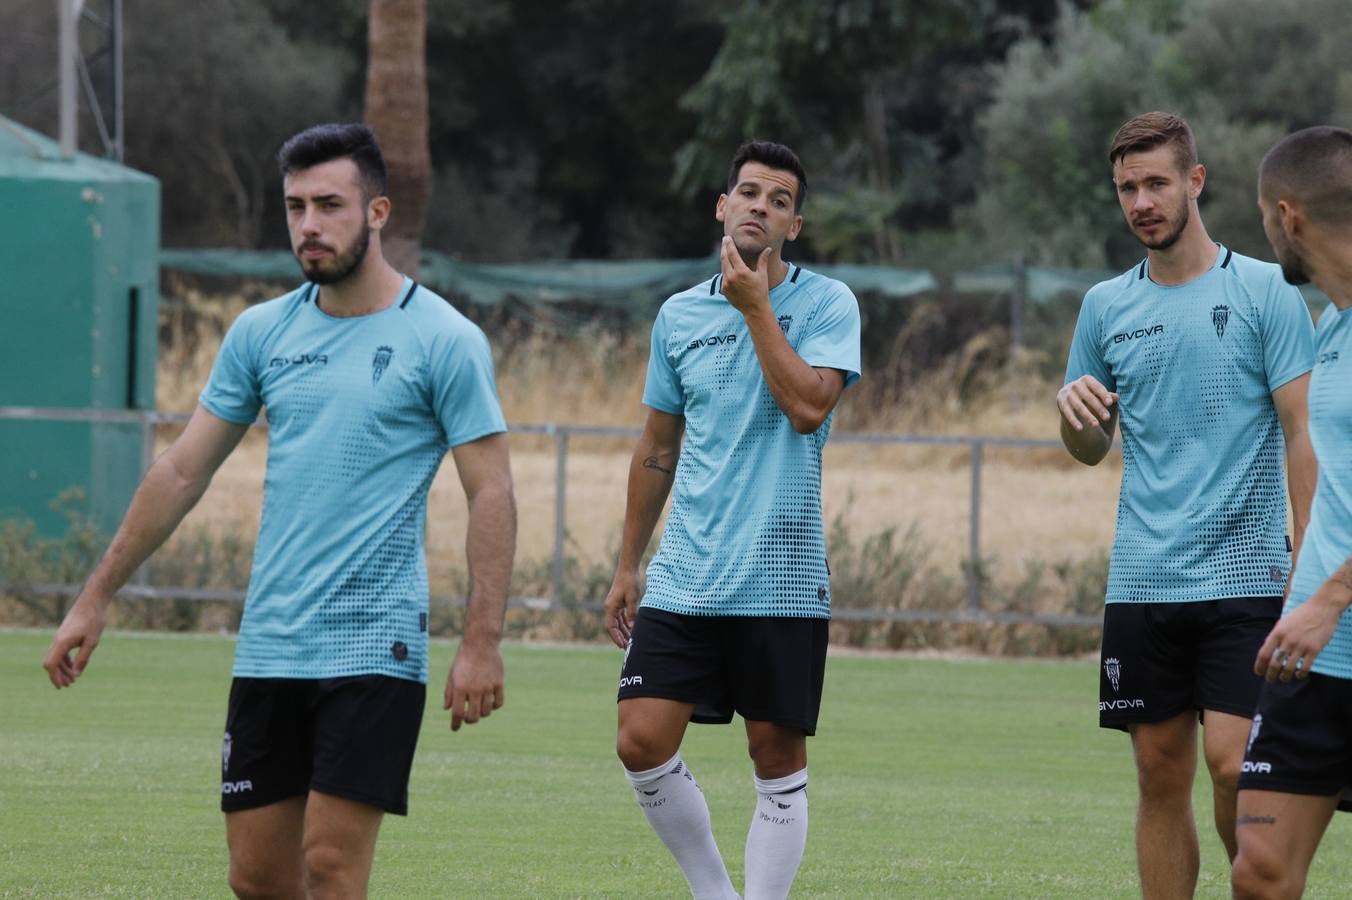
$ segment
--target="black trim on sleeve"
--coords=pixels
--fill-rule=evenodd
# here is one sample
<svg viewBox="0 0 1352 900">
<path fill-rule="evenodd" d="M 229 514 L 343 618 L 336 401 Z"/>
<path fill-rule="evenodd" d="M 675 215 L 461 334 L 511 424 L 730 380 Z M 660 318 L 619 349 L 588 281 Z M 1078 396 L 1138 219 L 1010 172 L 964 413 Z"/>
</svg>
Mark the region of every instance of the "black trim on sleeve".
<svg viewBox="0 0 1352 900">
<path fill-rule="evenodd" d="M 790 283 L 796 283 L 797 280 L 802 271 L 802 267 L 795 265 L 794 271 L 789 279 Z"/>
<path fill-rule="evenodd" d="M 1220 268 L 1224 269 L 1228 267 L 1233 255 L 1233 250 L 1226 248 L 1227 251 L 1224 259 L 1221 264 Z"/>
<path fill-rule="evenodd" d="M 419 285 L 416 281 L 412 281 L 411 286 L 405 295 L 403 299 L 399 304 L 399 309 L 404 309 L 411 300 L 414 294 L 418 290 Z"/>
</svg>

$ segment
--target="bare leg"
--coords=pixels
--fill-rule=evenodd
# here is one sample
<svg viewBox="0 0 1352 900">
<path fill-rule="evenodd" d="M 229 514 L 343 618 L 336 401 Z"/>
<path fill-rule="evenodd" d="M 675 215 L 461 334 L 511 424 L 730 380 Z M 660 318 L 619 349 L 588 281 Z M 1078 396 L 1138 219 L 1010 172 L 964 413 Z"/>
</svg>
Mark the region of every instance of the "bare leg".
<svg viewBox="0 0 1352 900">
<path fill-rule="evenodd" d="M 1309 867 L 1322 836 L 1336 808 L 1338 795 L 1327 797 L 1287 794 L 1256 790 L 1243 790 L 1238 793 L 1237 829 L 1239 852 L 1232 868 L 1233 897 L 1238 900 L 1296 900 L 1303 892 Z"/>
<path fill-rule="evenodd" d="M 1217 832 L 1232 863 L 1238 851 L 1235 833 L 1236 800 L 1239 776 L 1243 761 L 1247 737 L 1252 724 L 1252 719 L 1206 709 L 1203 714 L 1203 751 L 1213 785 L 1213 805 Z"/>
<path fill-rule="evenodd" d="M 308 799 L 305 819 L 304 842 L 305 869 L 309 896 L 315 900 L 344 900 L 366 898 L 376 840 L 384 813 L 379 808 L 363 803 L 312 790 Z"/>
<path fill-rule="evenodd" d="M 1138 774 L 1139 798 L 1136 834 L 1138 864 L 1143 900 L 1187 900 L 1193 896 L 1199 869 L 1199 846 L 1192 808 L 1192 788 L 1196 767 L 1197 745 L 1197 720 L 1195 712 L 1186 712 L 1163 722 L 1133 725 L 1130 729 Z"/>
<path fill-rule="evenodd" d="M 305 812 L 305 797 L 296 797 L 262 807 L 225 813 L 229 862 L 229 884 L 235 895 L 243 900 L 299 900 L 305 896 L 302 842 Z"/>
</svg>

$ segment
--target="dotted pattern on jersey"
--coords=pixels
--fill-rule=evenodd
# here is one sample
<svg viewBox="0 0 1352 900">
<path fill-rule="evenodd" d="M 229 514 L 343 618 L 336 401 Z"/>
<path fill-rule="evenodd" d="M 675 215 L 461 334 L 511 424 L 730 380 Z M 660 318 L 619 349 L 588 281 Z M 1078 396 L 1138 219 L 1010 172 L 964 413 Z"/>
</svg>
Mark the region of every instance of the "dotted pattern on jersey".
<svg viewBox="0 0 1352 900">
<path fill-rule="evenodd" d="M 317 678 L 376 673 L 425 682 L 427 675 L 426 632 L 427 579 L 423 549 L 427 491 L 450 444 L 431 401 L 433 370 L 428 357 L 431 337 L 474 328 L 434 293 L 419 290 L 405 307 L 395 306 L 368 316 L 337 320 L 318 311 L 304 294 L 272 302 L 291 303 L 258 342 L 253 365 L 270 425 L 264 507 L 235 664 L 235 676 Z M 213 393 L 210 384 L 202 399 L 210 410 Z"/>
<path fill-rule="evenodd" d="M 648 567 L 644 604 L 681 614 L 830 617 L 830 593 L 820 498 L 822 450 L 832 425 L 830 416 L 814 434 L 798 435 L 769 392 L 744 318 L 707 282 L 668 300 L 665 351 L 685 394 L 685 437 L 675 476 L 672 506 L 658 553 Z M 771 292 L 771 302 L 791 345 L 797 349 L 804 334 L 810 333 L 827 292 L 838 289 L 836 282 L 803 271 L 795 284 L 788 279 Z"/>
<path fill-rule="evenodd" d="M 1346 388 L 1352 379 L 1352 313 L 1330 306 L 1322 313 L 1317 332 L 1317 352 L 1308 395 L 1309 433 L 1318 463 L 1318 483 L 1311 513 L 1293 578 L 1292 589 L 1284 614 L 1288 614 L 1307 600 L 1352 554 L 1352 452 L 1352 392 Z M 1331 641 L 1313 661 L 1312 670 L 1319 674 L 1352 680 L 1352 612 L 1343 612 Z"/>
<path fill-rule="evenodd" d="M 1216 268 L 1183 286 L 1163 287 L 1151 282 L 1143 265 L 1091 291 L 1083 314 L 1096 316 L 1097 351 L 1121 399 L 1120 425 L 1124 467 L 1107 593 L 1108 602 L 1175 602 L 1251 596 L 1281 596 L 1286 577 L 1284 441 L 1269 389 L 1264 347 L 1263 295 L 1257 297 L 1235 265 L 1219 266 L 1229 253 L 1223 249 Z M 1234 255 L 1238 265 L 1265 265 Z"/>
</svg>

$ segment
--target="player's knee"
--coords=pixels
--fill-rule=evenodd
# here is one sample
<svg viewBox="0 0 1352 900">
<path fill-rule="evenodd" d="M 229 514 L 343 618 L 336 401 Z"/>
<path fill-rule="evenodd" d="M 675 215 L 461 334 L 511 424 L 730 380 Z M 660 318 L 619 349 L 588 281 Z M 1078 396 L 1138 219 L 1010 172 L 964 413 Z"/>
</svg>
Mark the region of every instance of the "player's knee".
<svg viewBox="0 0 1352 900">
<path fill-rule="evenodd" d="M 1142 796 L 1150 798 L 1190 797 L 1194 772 L 1193 766 L 1168 754 L 1154 755 L 1146 753 L 1137 755 L 1138 786 Z"/>
<path fill-rule="evenodd" d="M 804 768 L 806 764 L 805 746 L 801 740 L 773 735 L 749 736 L 748 745 L 748 753 L 754 764 L 756 772 L 763 778 L 777 778 L 792 774 Z"/>
<path fill-rule="evenodd" d="M 239 900 L 269 900 L 276 898 L 297 896 L 302 888 L 299 883 L 289 886 L 274 873 L 231 860 L 228 878 L 230 889 Z"/>
<path fill-rule="evenodd" d="M 655 735 L 648 734 L 636 728 L 621 727 L 617 734 L 616 749 L 617 755 L 625 769 L 631 772 L 645 771 L 662 765 L 674 755 L 674 751 L 662 746 Z"/>
<path fill-rule="evenodd" d="M 1232 866 L 1232 893 L 1235 900 L 1275 900 L 1279 898 L 1299 896 L 1302 885 L 1287 884 L 1292 874 L 1284 870 L 1280 860 L 1275 855 L 1242 846 Z"/>
<path fill-rule="evenodd" d="M 1229 789 L 1231 791 L 1237 790 L 1243 759 L 1235 754 L 1229 754 L 1222 758 L 1208 758 L 1207 763 L 1212 781 L 1216 786 Z"/>
<path fill-rule="evenodd" d="M 305 864 L 307 885 L 312 895 L 324 895 L 345 884 L 351 876 L 348 856 L 335 846 L 323 843 L 316 843 L 305 847 Z"/>
</svg>

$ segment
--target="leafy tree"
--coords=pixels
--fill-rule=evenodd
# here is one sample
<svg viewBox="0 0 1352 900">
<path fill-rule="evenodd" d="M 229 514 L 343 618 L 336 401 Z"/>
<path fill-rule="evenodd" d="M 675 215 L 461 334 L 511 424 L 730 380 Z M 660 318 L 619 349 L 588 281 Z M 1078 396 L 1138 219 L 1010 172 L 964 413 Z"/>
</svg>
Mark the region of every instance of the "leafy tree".
<svg viewBox="0 0 1352 900">
<path fill-rule="evenodd" d="M 1193 127 L 1209 178 L 1201 206 L 1212 235 L 1241 252 L 1265 258 L 1271 255 L 1253 206 L 1257 162 L 1268 147 L 1288 131 L 1316 123 L 1348 124 L 1352 116 L 1352 77 L 1345 62 L 1345 49 L 1352 40 L 1352 20 L 1337 0 L 1109 0 L 1089 11 L 1065 10 L 1050 44 L 1031 39 L 1018 42 L 996 71 L 995 92 L 980 121 L 984 162 L 981 192 L 960 220 L 970 232 L 998 254 L 1023 252 L 1034 262 L 1063 266 L 1124 267 L 1140 257 L 1142 250 L 1127 230 L 1114 198 L 1106 152 L 1113 132 L 1128 117 L 1155 108 L 1181 113 Z"/>
</svg>

